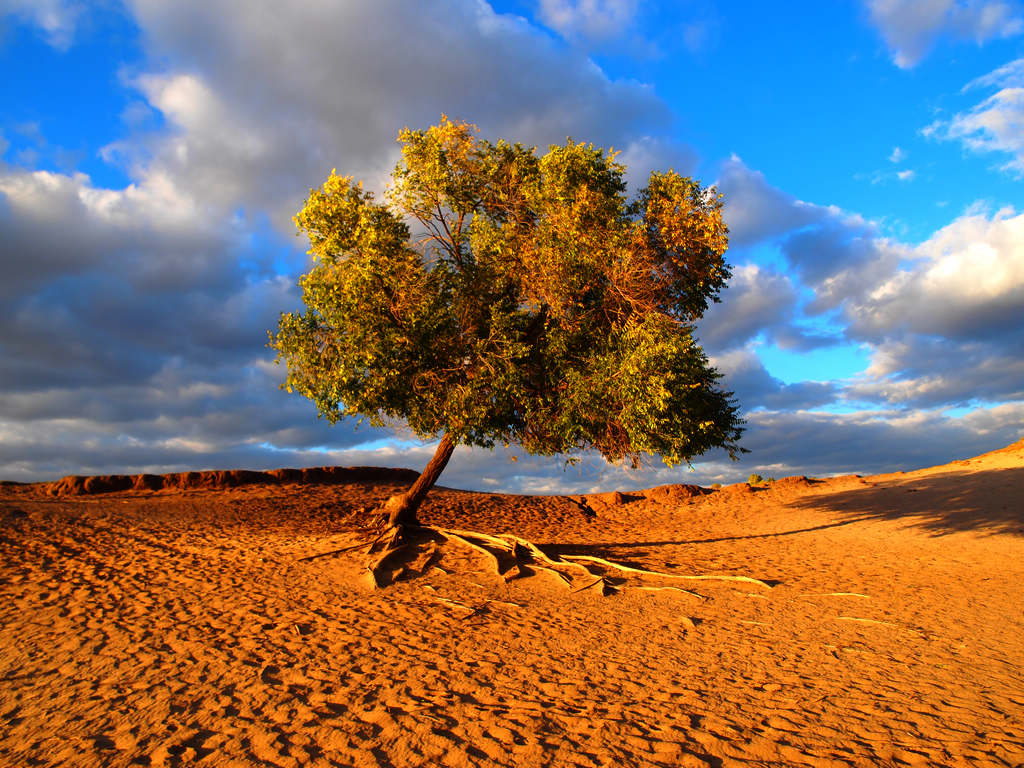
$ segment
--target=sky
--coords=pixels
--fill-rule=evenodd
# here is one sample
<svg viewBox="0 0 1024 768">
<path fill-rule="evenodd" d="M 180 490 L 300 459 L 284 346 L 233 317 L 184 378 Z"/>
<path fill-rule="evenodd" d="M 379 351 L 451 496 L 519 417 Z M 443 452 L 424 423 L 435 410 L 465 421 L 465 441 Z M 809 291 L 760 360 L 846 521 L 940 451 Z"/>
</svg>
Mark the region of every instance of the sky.
<svg viewBox="0 0 1024 768">
<path fill-rule="evenodd" d="M 578 464 L 505 450 L 458 449 L 441 481 L 451 487 L 512 492 L 586 492 L 681 482 L 735 482 L 754 472 L 769 476 L 871 473 L 935 465 L 1001 447 L 1024 436 L 1024 3 L 1012 0 L 879 0 L 785 3 L 610 0 L 176 0 L 0 0 L 0 170 L 0 479 L 32 481 L 71 475 L 330 465 L 424 466 L 433 450 L 398 425 L 389 430 L 319 420 L 311 402 L 279 389 L 284 373 L 265 344 L 281 313 L 302 307 L 296 282 L 309 260 L 290 218 L 334 167 L 381 192 L 398 156 L 398 130 L 435 125 L 442 114 L 478 124 L 482 136 L 544 147 L 572 138 L 619 150 L 634 191 L 652 170 L 671 168 L 714 185 L 724 196 L 734 277 L 696 334 L 745 414 L 744 456 L 738 463 L 714 452 L 672 469 L 656 460 L 636 471 L 585 453 Z"/>
</svg>

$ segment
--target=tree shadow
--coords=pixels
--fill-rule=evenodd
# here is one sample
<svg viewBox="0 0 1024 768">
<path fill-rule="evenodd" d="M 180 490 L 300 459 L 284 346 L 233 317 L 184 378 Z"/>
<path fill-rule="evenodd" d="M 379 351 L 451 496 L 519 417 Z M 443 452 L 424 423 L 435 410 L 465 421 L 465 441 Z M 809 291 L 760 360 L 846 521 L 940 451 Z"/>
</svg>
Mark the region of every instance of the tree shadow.
<svg viewBox="0 0 1024 768">
<path fill-rule="evenodd" d="M 936 536 L 965 531 L 1024 536 L 1024 467 L 970 472 L 953 472 L 883 481 L 849 490 L 803 497 L 787 504 L 791 508 L 827 510 L 857 520 L 904 520 L 911 526 L 923 529 Z"/>
</svg>

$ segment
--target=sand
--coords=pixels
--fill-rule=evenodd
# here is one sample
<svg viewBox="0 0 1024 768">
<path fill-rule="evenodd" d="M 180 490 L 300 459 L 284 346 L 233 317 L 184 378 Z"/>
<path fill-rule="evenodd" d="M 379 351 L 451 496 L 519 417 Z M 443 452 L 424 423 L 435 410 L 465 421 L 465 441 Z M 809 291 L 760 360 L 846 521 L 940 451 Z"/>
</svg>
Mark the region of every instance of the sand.
<svg viewBox="0 0 1024 768">
<path fill-rule="evenodd" d="M 303 561 L 303 557 L 354 543 L 367 510 L 409 482 L 407 474 L 334 472 L 256 477 L 130 482 L 77 483 L 0 486 L 0 765 L 137 766 L 1016 766 L 1024 757 L 1024 442 L 976 459 L 915 472 L 813 481 L 793 477 L 756 490 L 743 484 L 707 494 L 683 487 L 581 498 L 504 496 L 435 489 L 421 517 L 433 525 L 527 537 L 552 556 L 592 556 L 676 575 L 744 576 L 763 581 L 683 580 L 619 571 L 621 590 L 607 596 L 544 570 L 506 583 L 482 554 L 452 541 L 383 590 L 370 588 L 360 551 Z"/>
</svg>

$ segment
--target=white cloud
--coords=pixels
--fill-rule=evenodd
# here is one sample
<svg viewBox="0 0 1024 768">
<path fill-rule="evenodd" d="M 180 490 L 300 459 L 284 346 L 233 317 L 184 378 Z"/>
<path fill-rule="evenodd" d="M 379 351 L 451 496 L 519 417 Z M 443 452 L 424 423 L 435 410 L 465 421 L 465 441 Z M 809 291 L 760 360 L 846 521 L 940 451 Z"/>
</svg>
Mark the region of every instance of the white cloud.
<svg viewBox="0 0 1024 768">
<path fill-rule="evenodd" d="M 868 179 L 872 185 L 884 185 L 893 181 L 906 182 L 913 180 L 916 176 L 916 171 L 912 169 L 904 169 L 896 171 L 888 171 L 876 170 L 869 174 L 865 173 L 854 174 L 854 178 L 858 180 Z"/>
<path fill-rule="evenodd" d="M 60 49 L 67 49 L 72 43 L 77 25 L 86 9 L 83 3 L 70 0 L 0 0 L 0 15 L 12 14 L 27 20 L 42 30 L 51 46 Z"/>
<path fill-rule="evenodd" d="M 1024 30 L 1024 20 L 1018 3 L 1001 0 L 866 0 L 871 20 L 879 30 L 889 48 L 895 63 L 902 68 L 910 68 L 920 62 L 941 38 L 971 40 L 980 45 L 989 40 L 1013 36 Z"/>
<path fill-rule="evenodd" d="M 1024 58 L 1020 58 L 998 68 L 992 72 L 975 79 L 961 89 L 965 92 L 981 88 L 1002 87 L 1024 84 Z"/>
<path fill-rule="evenodd" d="M 890 162 L 895 163 L 899 163 L 906 159 L 907 155 L 907 152 L 897 145 L 890 154 L 888 158 Z"/>
<path fill-rule="evenodd" d="M 917 247 L 905 250 L 902 268 L 896 262 L 874 272 L 875 282 L 847 292 L 842 311 L 849 336 L 873 345 L 872 362 L 861 380 L 850 388 L 850 396 L 913 405 L 933 406 L 968 403 L 973 400 L 1006 401 L 1024 398 L 1024 345 L 1020 332 L 1024 308 L 1024 215 L 1005 209 L 991 216 L 973 210 L 955 220 Z"/>
<path fill-rule="evenodd" d="M 45 171 L 0 170 L 0 218 L 6 234 L 0 246 L 5 278 L 0 288 L 0 296 L 11 302 L 16 295 L 46 282 L 92 270 L 130 279 L 140 286 L 186 277 L 210 283 L 211 255 L 230 247 L 239 234 L 237 229 L 207 217 L 195 201 L 184 195 L 160 175 L 118 190 L 96 188 L 84 174 L 67 175 Z"/>
<path fill-rule="evenodd" d="M 900 338 L 888 339 L 874 346 L 871 364 L 863 375 L 846 387 L 844 394 L 850 400 L 860 402 L 882 402 L 909 409 L 963 407 L 978 402 L 1024 402 L 1024 361 L 1019 357 L 1020 347 L 1007 349 L 1006 341 L 990 343 L 973 341 L 952 343 L 946 340 L 925 336 L 905 336 Z"/>
<path fill-rule="evenodd" d="M 808 308 L 810 312 L 817 314 L 836 308 L 850 296 L 858 295 L 877 281 L 880 275 L 885 275 L 902 256 L 903 247 L 880 236 L 874 223 L 854 214 L 850 214 L 834 209 L 819 225 L 792 233 L 782 243 L 782 252 L 806 285 L 814 290 L 815 296 Z"/>
<path fill-rule="evenodd" d="M 775 238 L 794 272 L 784 288 L 767 273 L 740 267 L 721 305 L 713 306 L 700 328 L 701 338 L 725 361 L 747 408 L 772 402 L 799 402 L 777 386 L 749 360 L 741 365 L 728 355 L 760 333 L 784 347 L 804 348 L 829 344 L 829 339 L 804 338 L 801 313 L 822 316 L 846 341 L 869 346 L 872 363 L 857 380 L 834 390 L 835 397 L 922 407 L 963 405 L 973 400 L 1002 401 L 1024 398 L 1024 352 L 1019 331 L 1024 313 L 1024 216 L 1008 208 L 991 215 L 976 206 L 916 247 L 882 237 L 874 223 L 834 208 L 802 203 L 769 184 L 762 175 L 733 158 L 723 170 L 721 185 L 727 193 L 727 221 L 739 232 L 741 243 Z M 796 304 L 795 296 L 802 287 L 812 294 L 805 305 Z"/>
<path fill-rule="evenodd" d="M 957 114 L 949 121 L 937 121 L 925 128 L 924 134 L 948 140 L 959 140 L 968 149 L 978 152 L 995 152 L 1009 154 L 1012 158 L 1003 165 L 1003 169 L 1024 176 L 1024 59 L 1018 59 L 968 84 L 964 90 L 997 86 L 999 90 L 966 112 Z"/>
<path fill-rule="evenodd" d="M 1004 209 L 989 217 L 982 213 L 969 213 L 953 221 L 908 254 L 913 264 L 889 275 L 860 297 L 850 296 L 847 307 L 852 332 L 859 337 L 868 338 L 905 331 L 951 338 L 985 338 L 1006 328 L 1019 327 L 1024 314 L 1024 214 L 1015 214 L 1012 209 Z"/>
<path fill-rule="evenodd" d="M 623 36 L 632 25 L 637 11 L 638 0 L 539 0 L 538 5 L 539 16 L 545 24 L 568 38 L 602 41 Z"/>
</svg>

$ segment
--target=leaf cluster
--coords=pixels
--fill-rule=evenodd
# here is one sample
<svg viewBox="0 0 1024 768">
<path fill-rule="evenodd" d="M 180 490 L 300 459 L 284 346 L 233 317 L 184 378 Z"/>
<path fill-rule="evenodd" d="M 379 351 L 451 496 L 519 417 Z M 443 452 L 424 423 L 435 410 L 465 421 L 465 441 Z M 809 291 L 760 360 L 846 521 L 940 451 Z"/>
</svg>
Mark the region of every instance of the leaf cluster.
<svg viewBox="0 0 1024 768">
<path fill-rule="evenodd" d="M 715 446 L 737 453 L 741 428 L 735 404 L 693 336 L 693 325 L 717 296 L 731 274 L 724 258 L 728 238 L 718 194 L 675 172 L 652 173 L 647 186 L 630 202 L 616 153 L 569 140 L 542 155 L 524 145 L 482 140 L 473 125 L 443 119 L 433 128 L 401 131 L 402 154 L 383 203 L 348 177 L 332 173 L 320 189 L 313 189 L 294 221 L 309 238 L 313 265 L 301 282 L 306 312 L 283 315 L 270 343 L 289 367 L 285 387 L 309 397 L 328 420 L 357 415 L 377 425 L 401 419 L 424 439 L 446 431 L 459 443 L 487 446 L 519 442 L 527 452 L 547 455 L 596 448 L 608 459 L 638 461 L 644 454 L 660 454 L 668 464 L 683 462 Z"/>
</svg>

